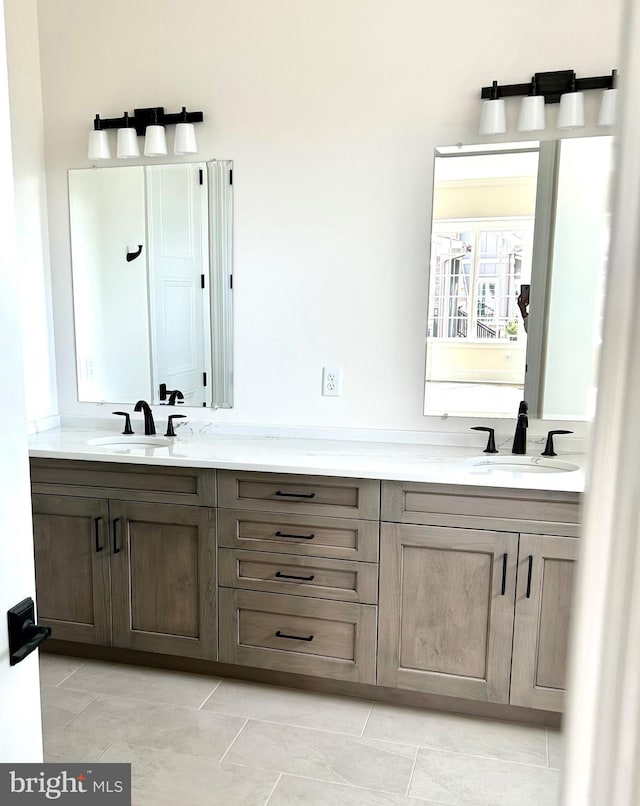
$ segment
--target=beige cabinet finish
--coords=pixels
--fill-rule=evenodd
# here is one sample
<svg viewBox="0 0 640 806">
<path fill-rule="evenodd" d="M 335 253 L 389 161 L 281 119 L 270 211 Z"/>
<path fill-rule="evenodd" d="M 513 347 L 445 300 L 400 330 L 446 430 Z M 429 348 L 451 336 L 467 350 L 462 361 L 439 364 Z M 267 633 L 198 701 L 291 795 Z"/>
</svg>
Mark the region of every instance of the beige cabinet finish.
<svg viewBox="0 0 640 806">
<path fill-rule="evenodd" d="M 438 694 L 504 703 L 508 702 L 510 674 L 518 534 L 436 527 L 382 524 L 381 537 L 378 667 L 378 684 Z"/>
<path fill-rule="evenodd" d="M 33 495 L 33 517 L 38 623 L 52 628 L 52 637 L 64 640 L 108 645 L 111 640 L 110 571 L 108 535 L 108 503 L 101 499 Z"/>
<path fill-rule="evenodd" d="M 317 476 L 248 472 L 219 471 L 218 477 L 219 507 L 258 510 L 269 512 L 278 512 L 378 520 L 380 508 L 380 481 L 364 479 L 345 479 Z"/>
<path fill-rule="evenodd" d="M 31 459 L 30 464 L 32 491 L 36 493 L 45 493 L 79 497 L 98 497 L 136 501 L 159 502 L 198 506 L 216 506 L 215 470 L 176 467 L 149 466 L 124 463 L 107 463 L 52 459 Z"/>
<path fill-rule="evenodd" d="M 214 660 L 217 654 L 215 520 L 215 508 L 198 506 L 203 499 L 215 500 L 215 471 L 203 471 L 187 468 L 150 468 L 143 465 L 127 465 L 59 460 L 31 460 L 32 488 L 59 491 L 58 495 L 33 493 L 37 583 L 36 597 L 40 622 L 52 627 L 52 638 Z"/>
<path fill-rule="evenodd" d="M 524 534 L 520 536 L 511 691 L 511 704 L 561 712 L 563 704 L 571 608 L 576 560 L 578 559 L 579 541 L 574 538 Z"/>
<path fill-rule="evenodd" d="M 472 488 L 459 486 L 408 482 L 382 481 L 381 521 L 496 530 L 510 532 L 532 532 L 555 535 L 578 536 L 580 509 L 578 493 L 524 490 L 483 487 Z"/>
<path fill-rule="evenodd" d="M 378 547 L 379 525 L 377 521 L 280 513 L 219 509 L 218 514 L 218 544 L 223 547 L 321 557 L 378 562 Z"/>
<path fill-rule="evenodd" d="M 378 591 L 378 569 L 376 564 L 262 552 L 219 549 L 219 584 L 223 586 L 340 600 L 376 604 Z"/>
<path fill-rule="evenodd" d="M 216 658 L 215 553 L 214 510 L 165 504 L 148 504 L 129 502 L 110 502 L 113 538 L 112 573 L 113 645 L 152 652 L 211 659 Z"/>
<path fill-rule="evenodd" d="M 375 683 L 376 671 L 376 608 L 366 605 L 242 590 L 221 588 L 219 592 L 220 639 L 219 650 L 220 661 L 263 668 L 365 683 Z"/>
</svg>

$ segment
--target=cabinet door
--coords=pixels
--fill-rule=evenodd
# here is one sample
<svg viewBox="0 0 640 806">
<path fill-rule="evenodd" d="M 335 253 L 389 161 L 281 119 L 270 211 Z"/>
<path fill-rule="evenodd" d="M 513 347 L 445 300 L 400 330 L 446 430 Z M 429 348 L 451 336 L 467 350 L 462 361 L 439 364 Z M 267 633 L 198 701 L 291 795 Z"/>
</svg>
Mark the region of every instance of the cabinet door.
<svg viewBox="0 0 640 806">
<path fill-rule="evenodd" d="M 112 584 L 113 640 L 115 646 L 152 652 L 211 659 L 216 658 L 215 555 L 214 509 L 185 506 L 111 501 Z"/>
<path fill-rule="evenodd" d="M 518 569 L 511 692 L 510 703 L 519 705 L 561 712 L 563 704 L 571 603 L 574 582 L 575 564 L 578 555 L 579 541 L 575 538 L 535 535 L 521 535 Z"/>
<path fill-rule="evenodd" d="M 108 502 L 104 499 L 81 498 L 45 495 L 33 495 L 34 537 L 38 623 L 51 627 L 53 638 L 108 646 L 111 640 L 110 575 L 108 533 Z"/>
<path fill-rule="evenodd" d="M 517 534 L 451 528 L 382 524 L 381 539 L 378 669 L 378 684 L 444 695 L 499 702 L 508 702 L 515 590 Z"/>
</svg>

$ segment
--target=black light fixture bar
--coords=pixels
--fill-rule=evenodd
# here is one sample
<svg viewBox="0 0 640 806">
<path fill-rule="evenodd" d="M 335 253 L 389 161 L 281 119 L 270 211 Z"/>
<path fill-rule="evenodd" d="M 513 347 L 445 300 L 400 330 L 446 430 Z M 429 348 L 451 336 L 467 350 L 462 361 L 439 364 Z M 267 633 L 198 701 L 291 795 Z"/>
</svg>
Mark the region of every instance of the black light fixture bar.
<svg viewBox="0 0 640 806">
<path fill-rule="evenodd" d="M 611 74 L 606 76 L 583 78 L 577 78 L 574 70 L 563 70 L 536 73 L 531 82 L 519 84 L 499 85 L 495 81 L 492 86 L 481 88 L 481 99 L 492 99 L 516 96 L 525 96 L 534 94 L 534 83 L 535 85 L 535 94 L 544 97 L 546 103 L 558 103 L 562 95 L 569 92 L 599 89 L 614 89 L 616 84 L 617 71 L 613 70 Z"/>
<path fill-rule="evenodd" d="M 147 126 L 152 125 L 174 125 L 178 123 L 198 123 L 203 122 L 203 111 L 188 112 L 184 106 L 181 112 L 175 113 L 165 113 L 164 107 L 152 107 L 148 108 L 135 108 L 133 116 L 126 114 L 118 118 L 102 118 L 98 115 L 94 116 L 94 130 L 109 129 L 116 129 L 128 127 L 135 128 L 138 136 L 144 136 Z"/>
</svg>

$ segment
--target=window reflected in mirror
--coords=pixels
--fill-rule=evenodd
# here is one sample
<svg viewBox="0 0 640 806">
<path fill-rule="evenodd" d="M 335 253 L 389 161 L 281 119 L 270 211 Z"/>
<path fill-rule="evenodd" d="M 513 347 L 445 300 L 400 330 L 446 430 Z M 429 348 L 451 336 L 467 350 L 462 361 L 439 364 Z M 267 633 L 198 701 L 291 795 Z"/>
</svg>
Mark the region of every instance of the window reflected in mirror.
<svg viewBox="0 0 640 806">
<path fill-rule="evenodd" d="M 525 152 L 436 157 L 430 274 L 425 387 L 425 413 L 500 416 L 513 415 L 524 395 L 527 336 L 538 162 L 537 150 Z"/>
</svg>

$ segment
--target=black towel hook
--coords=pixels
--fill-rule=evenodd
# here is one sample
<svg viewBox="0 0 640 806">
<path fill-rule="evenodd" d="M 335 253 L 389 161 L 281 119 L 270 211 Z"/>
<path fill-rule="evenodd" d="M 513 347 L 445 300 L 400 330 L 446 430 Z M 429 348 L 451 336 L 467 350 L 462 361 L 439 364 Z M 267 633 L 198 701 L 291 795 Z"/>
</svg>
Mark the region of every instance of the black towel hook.
<svg viewBox="0 0 640 806">
<path fill-rule="evenodd" d="M 127 262 L 130 262 L 134 260 L 140 256 L 142 252 L 143 246 L 142 244 L 139 244 L 138 249 L 137 251 L 131 252 L 127 251 L 126 258 Z"/>
</svg>

